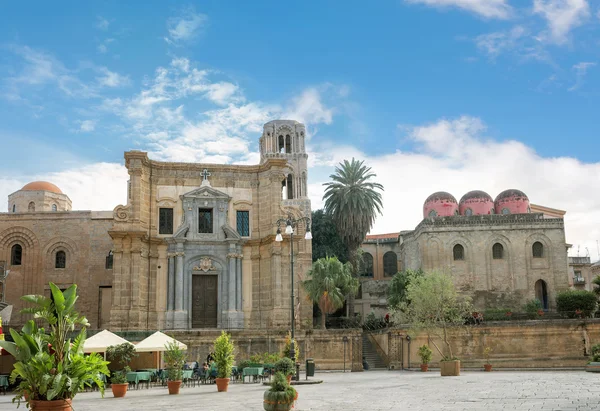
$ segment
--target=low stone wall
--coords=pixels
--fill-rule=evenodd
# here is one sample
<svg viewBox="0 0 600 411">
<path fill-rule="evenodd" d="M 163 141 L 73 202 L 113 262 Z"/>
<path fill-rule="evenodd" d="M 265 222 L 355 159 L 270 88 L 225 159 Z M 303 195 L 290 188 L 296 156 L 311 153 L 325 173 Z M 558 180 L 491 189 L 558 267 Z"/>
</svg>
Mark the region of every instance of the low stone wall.
<svg viewBox="0 0 600 411">
<path fill-rule="evenodd" d="M 583 367 L 588 361 L 591 346 L 600 342 L 600 320 L 552 320 L 530 321 L 492 322 L 483 325 L 459 327 L 450 330 L 450 340 L 454 355 L 461 359 L 463 368 L 482 368 L 485 361 L 483 353 L 485 347 L 490 346 L 493 350 L 490 361 L 495 368 L 544 368 Z M 418 347 L 427 342 L 427 335 L 412 336 L 410 343 L 406 338 L 407 328 L 399 328 L 373 333 L 373 337 L 388 355 L 391 368 L 415 368 L 419 366 Z M 441 357 L 433 345 L 429 343 L 434 355 L 430 366 L 438 367 Z M 433 341 L 442 349 L 442 342 L 437 339 Z"/>
</svg>

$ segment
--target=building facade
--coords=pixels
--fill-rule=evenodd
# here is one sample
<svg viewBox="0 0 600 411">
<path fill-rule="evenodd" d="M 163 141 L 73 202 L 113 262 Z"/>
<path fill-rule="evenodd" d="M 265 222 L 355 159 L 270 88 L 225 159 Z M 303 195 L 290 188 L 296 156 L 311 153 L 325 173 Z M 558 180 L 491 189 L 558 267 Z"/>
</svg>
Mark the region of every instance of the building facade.
<svg viewBox="0 0 600 411">
<path fill-rule="evenodd" d="M 27 185 L 9 197 L 9 213 L 0 215 L 0 252 L 10 272 L 7 282 L 7 301 L 14 305 L 13 312 L 20 310 L 19 296 L 43 292 L 51 280 L 64 288 L 76 282 L 79 286 L 81 310 L 87 316 L 93 328 L 105 327 L 114 330 L 288 328 L 291 322 L 290 237 L 285 235 L 283 242 L 275 242 L 276 221 L 289 215 L 297 218 L 311 215 L 310 202 L 307 196 L 307 156 L 305 148 L 305 126 L 295 121 L 279 120 L 266 123 L 259 143 L 261 156 L 259 165 L 227 165 L 159 162 L 149 159 L 146 152 L 130 151 L 125 153 L 125 162 L 129 175 L 127 204 L 116 206 L 112 212 L 71 211 L 71 202 L 57 187 L 47 183 Z M 294 239 L 294 250 L 296 325 L 300 327 L 312 325 L 312 306 L 303 295 L 300 284 L 311 265 L 312 255 L 310 240 L 304 240 L 305 227 L 299 227 Z M 20 249 L 19 264 L 14 258 Z M 22 319 L 13 315 L 13 324 Z M 66 254 L 66 265 L 61 262 Z"/>
<path fill-rule="evenodd" d="M 374 300 L 378 301 L 374 311 L 386 309 L 381 304 L 385 299 L 381 292 L 385 287 L 377 286 L 377 282 L 389 281 L 395 273 L 406 269 L 430 271 L 435 270 L 447 272 L 452 276 L 459 292 L 472 297 L 474 306 L 478 309 L 491 308 L 513 308 L 517 310 L 529 300 L 538 298 L 545 309 L 555 308 L 555 293 L 570 287 L 567 252 L 569 246 L 565 242 L 563 211 L 532 205 L 526 195 L 518 190 L 505 190 L 494 199 L 483 191 L 472 191 L 464 195 L 458 203 L 451 194 L 444 192 L 433 193 L 425 202 L 423 208 L 423 220 L 414 230 L 376 236 L 367 236 L 363 246 L 366 267 L 373 266 L 372 270 L 363 272 L 362 298 L 356 304 L 365 316 L 364 309 L 370 309 Z M 374 296 L 367 291 L 374 289 Z"/>
</svg>

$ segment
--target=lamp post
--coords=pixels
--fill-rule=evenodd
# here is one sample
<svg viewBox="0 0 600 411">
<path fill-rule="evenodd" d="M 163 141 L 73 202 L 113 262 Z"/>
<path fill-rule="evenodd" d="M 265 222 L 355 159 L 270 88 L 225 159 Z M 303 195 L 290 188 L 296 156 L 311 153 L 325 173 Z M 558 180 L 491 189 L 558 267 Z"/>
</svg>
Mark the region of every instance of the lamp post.
<svg viewBox="0 0 600 411">
<path fill-rule="evenodd" d="M 0 267 L 0 284 L 2 288 L 1 289 L 0 302 L 3 303 L 5 302 L 6 294 L 6 280 L 10 272 L 10 270 L 6 270 L 5 266 L 3 265 L 1 266 Z"/>
<path fill-rule="evenodd" d="M 293 218 L 293 216 L 289 213 L 287 218 L 283 218 L 276 221 L 277 229 L 277 233 L 275 241 L 279 242 L 283 241 L 281 226 L 285 223 L 285 234 L 290 234 L 290 262 L 291 284 L 291 338 L 290 357 L 295 364 L 295 306 L 294 283 L 294 258 L 293 254 L 294 230 L 302 223 L 306 224 L 306 233 L 304 239 L 309 240 L 313 238 L 310 229 L 310 218 L 306 217 L 302 217 L 298 219 Z M 297 374 L 295 378 L 299 378 Z"/>
</svg>

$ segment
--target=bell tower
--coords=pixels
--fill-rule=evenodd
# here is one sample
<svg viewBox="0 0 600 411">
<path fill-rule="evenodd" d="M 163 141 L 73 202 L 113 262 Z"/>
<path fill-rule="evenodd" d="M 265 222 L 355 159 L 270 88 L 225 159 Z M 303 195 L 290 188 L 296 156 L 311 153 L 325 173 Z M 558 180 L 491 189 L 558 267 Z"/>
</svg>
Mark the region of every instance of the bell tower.
<svg viewBox="0 0 600 411">
<path fill-rule="evenodd" d="M 306 132 L 304 124 L 298 122 L 294 120 L 275 120 L 264 124 L 263 133 L 259 140 L 261 163 L 271 158 L 283 158 L 287 160 L 289 171 L 284 181 L 282 181 L 282 191 L 283 199 L 289 200 L 296 199 L 303 199 L 308 197 L 307 190 L 307 155 L 305 149 L 305 144 Z"/>
</svg>

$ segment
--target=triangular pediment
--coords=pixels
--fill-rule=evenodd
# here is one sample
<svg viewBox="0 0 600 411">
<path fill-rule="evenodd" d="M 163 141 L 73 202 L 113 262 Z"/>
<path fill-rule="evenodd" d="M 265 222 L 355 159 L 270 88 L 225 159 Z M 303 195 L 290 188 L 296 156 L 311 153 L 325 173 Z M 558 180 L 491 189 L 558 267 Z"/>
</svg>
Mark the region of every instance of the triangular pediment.
<svg viewBox="0 0 600 411">
<path fill-rule="evenodd" d="M 212 198 L 225 199 L 229 200 L 231 197 L 227 194 L 209 186 L 204 186 L 191 191 L 182 195 L 181 198 Z"/>
</svg>

